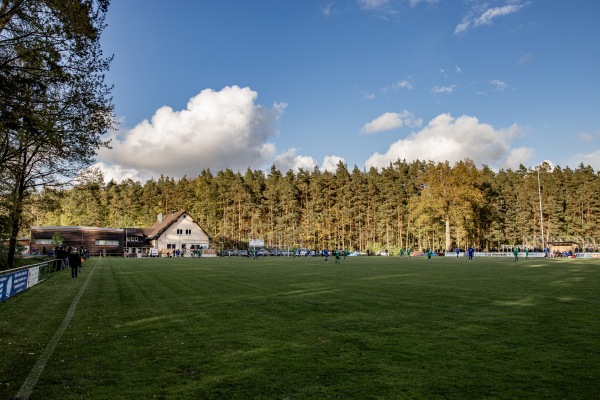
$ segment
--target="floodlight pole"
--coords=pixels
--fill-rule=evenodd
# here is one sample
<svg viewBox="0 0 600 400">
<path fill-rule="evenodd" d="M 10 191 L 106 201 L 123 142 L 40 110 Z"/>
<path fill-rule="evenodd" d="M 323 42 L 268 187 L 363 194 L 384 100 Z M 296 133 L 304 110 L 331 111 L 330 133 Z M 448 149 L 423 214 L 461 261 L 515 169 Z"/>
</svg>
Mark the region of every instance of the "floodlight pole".
<svg viewBox="0 0 600 400">
<path fill-rule="evenodd" d="M 540 209 L 540 223 L 541 227 L 542 245 L 542 250 L 545 251 L 545 240 L 544 236 L 543 219 L 542 204 L 541 189 L 540 180 L 539 167 L 537 171 L 538 185 L 538 190 Z"/>
</svg>

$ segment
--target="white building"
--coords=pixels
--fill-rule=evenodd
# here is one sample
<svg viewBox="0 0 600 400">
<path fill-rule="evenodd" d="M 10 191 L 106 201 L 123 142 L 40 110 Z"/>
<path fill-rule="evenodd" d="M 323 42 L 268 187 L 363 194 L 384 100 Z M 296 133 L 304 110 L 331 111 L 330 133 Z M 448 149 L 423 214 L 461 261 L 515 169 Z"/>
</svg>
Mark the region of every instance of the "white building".
<svg viewBox="0 0 600 400">
<path fill-rule="evenodd" d="M 160 254 L 172 253 L 177 250 L 182 250 L 187 254 L 194 252 L 201 248 L 206 250 L 209 245 L 209 236 L 185 210 L 177 211 L 165 216 L 158 214 L 157 221 L 148 231 L 148 238 L 152 243 L 153 248 L 158 250 Z M 205 254 L 210 253 L 202 251 Z"/>
</svg>

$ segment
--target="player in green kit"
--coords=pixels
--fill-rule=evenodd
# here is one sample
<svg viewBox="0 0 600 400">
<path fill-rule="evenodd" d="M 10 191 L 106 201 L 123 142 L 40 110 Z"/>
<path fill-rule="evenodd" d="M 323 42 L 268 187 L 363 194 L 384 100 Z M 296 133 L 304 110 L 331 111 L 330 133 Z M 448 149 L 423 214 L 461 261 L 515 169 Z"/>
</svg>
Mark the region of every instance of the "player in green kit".
<svg viewBox="0 0 600 400">
<path fill-rule="evenodd" d="M 336 248 L 334 252 L 335 258 L 335 262 L 336 264 L 340 264 L 340 250 Z"/>
<path fill-rule="evenodd" d="M 404 250 L 402 247 L 400 250 L 400 257 L 403 258 L 404 258 Z"/>
<path fill-rule="evenodd" d="M 409 248 L 411 247 L 407 248 L 407 256 L 410 260 L 411 251 L 411 248 Z"/>
<path fill-rule="evenodd" d="M 432 255 L 432 250 L 428 249 L 427 250 L 427 255 L 428 261 L 430 264 Z"/>
<path fill-rule="evenodd" d="M 519 249 L 516 245 L 513 249 L 514 259 L 515 262 L 518 261 L 518 257 Z"/>
</svg>

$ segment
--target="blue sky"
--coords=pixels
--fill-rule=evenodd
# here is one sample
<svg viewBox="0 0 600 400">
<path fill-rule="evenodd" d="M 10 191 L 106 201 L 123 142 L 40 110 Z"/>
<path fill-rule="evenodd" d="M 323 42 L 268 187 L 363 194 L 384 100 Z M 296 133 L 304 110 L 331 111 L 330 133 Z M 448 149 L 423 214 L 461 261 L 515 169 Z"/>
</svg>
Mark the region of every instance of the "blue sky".
<svg viewBox="0 0 600 400">
<path fill-rule="evenodd" d="M 104 53 L 115 56 L 105 80 L 114 86 L 113 97 L 121 129 L 110 134 L 113 149 L 100 151 L 98 161 L 108 178 L 144 180 L 164 174 L 172 177 L 195 176 L 203 169 L 268 169 L 274 164 L 282 171 L 319 168 L 333 170 L 340 160 L 352 168 L 384 167 L 398 158 L 456 162 L 467 157 L 496 169 L 536 165 L 545 160 L 562 167 L 575 168 L 582 162 L 600 170 L 600 1 L 518 0 L 252 0 L 211 0 L 187 1 L 123 0 L 112 2 L 102 40 Z"/>
</svg>

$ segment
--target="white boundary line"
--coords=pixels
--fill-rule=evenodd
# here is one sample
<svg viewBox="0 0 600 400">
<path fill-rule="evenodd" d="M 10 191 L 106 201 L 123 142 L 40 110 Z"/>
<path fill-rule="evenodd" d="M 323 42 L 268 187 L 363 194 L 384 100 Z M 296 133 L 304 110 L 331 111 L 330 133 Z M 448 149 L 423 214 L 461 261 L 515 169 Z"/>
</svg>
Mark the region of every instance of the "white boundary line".
<svg viewBox="0 0 600 400">
<path fill-rule="evenodd" d="M 100 260 L 98 260 L 91 270 L 80 290 L 74 299 L 62 323 L 57 331 L 32 369 L 16 396 L 15 399 L 29 399 L 46 364 L 66 330 L 74 314 L 79 300 L 86 289 L 92 275 L 97 265 Z"/>
</svg>

